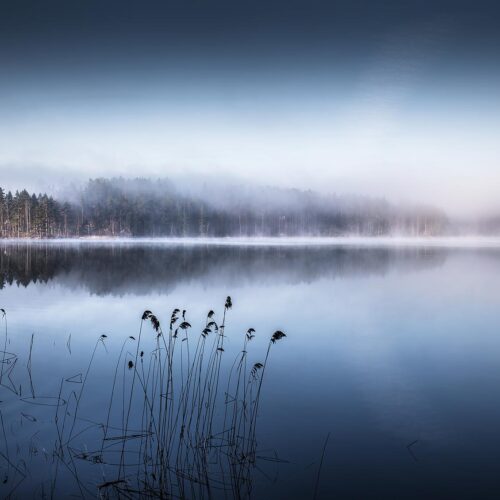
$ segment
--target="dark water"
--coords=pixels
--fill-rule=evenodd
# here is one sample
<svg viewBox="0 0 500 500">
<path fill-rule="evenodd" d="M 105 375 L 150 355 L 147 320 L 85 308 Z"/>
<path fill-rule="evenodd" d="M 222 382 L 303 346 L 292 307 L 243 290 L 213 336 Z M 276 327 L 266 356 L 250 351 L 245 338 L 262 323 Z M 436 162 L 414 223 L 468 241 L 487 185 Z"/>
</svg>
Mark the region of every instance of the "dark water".
<svg viewBox="0 0 500 500">
<path fill-rule="evenodd" d="M 184 309 L 194 332 L 202 331 L 208 309 L 222 315 L 225 297 L 231 295 L 234 306 L 227 314 L 227 357 L 239 351 L 242 335 L 251 326 L 257 333 L 248 357 L 253 363 L 263 359 L 270 335 L 279 328 L 288 336 L 273 347 L 260 402 L 257 433 L 260 462 L 252 473 L 254 498 L 312 498 L 317 484 L 319 498 L 498 498 L 500 491 L 500 250 L 416 248 L 163 246 L 6 244 L 0 247 L 0 307 L 7 311 L 10 351 L 20 356 L 11 382 L 21 398 L 5 387 L 0 387 L 0 407 L 4 431 L 0 437 L 0 496 L 23 498 L 50 496 L 47 475 L 55 470 L 53 460 L 55 407 L 32 404 L 32 390 L 38 399 L 57 396 L 62 378 L 84 373 L 98 336 L 106 334 L 106 350 L 98 348 L 83 411 L 89 418 L 97 414 L 109 392 L 111 368 L 124 338 L 138 333 L 142 312 L 147 308 L 167 323 L 174 308 Z M 69 471 L 60 470 L 59 496 L 82 496 Z M 102 466 L 98 472 L 83 472 L 87 484 L 103 482 Z M 21 468 L 26 477 L 15 486 L 13 467 Z M 318 471 L 325 439 L 329 435 L 320 476 Z M 31 365 L 27 363 L 33 333 Z M 28 366 L 34 387 L 27 380 Z M 278 456 L 280 463 L 265 459 Z"/>
</svg>

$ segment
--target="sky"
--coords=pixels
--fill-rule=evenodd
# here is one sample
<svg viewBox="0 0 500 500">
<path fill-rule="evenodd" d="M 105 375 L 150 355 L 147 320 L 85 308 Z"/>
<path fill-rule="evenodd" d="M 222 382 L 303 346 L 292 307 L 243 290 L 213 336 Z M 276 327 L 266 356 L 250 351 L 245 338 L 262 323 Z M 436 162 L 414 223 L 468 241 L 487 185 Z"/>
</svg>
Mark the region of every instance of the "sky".
<svg viewBox="0 0 500 500">
<path fill-rule="evenodd" d="M 0 184 L 9 188 L 43 189 L 98 176 L 207 178 L 383 197 L 393 202 L 409 201 L 432 204 L 459 215 L 500 210 L 500 5 L 487 1 L 268 0 L 262 1 L 142 0 L 0 1 Z"/>
</svg>

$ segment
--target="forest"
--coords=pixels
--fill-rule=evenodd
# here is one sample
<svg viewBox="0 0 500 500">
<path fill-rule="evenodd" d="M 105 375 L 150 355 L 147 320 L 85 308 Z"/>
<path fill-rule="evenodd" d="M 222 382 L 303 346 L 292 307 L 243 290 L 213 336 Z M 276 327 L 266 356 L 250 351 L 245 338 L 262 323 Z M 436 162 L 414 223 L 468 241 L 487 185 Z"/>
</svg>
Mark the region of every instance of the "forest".
<svg viewBox="0 0 500 500">
<path fill-rule="evenodd" d="M 64 238 L 93 236 L 122 237 L 141 237 L 314 236 L 359 235 L 372 236 L 399 234 L 415 236 L 444 234 L 449 223 L 444 213 L 430 207 L 404 207 L 392 205 L 384 200 L 359 197 L 344 197 L 294 189 L 237 186 L 230 188 L 220 188 L 204 185 L 192 190 L 180 189 L 167 179 L 90 179 L 84 186 L 57 196 L 41 193 L 31 193 L 24 189 L 13 192 L 0 188 L 0 238 Z"/>
</svg>

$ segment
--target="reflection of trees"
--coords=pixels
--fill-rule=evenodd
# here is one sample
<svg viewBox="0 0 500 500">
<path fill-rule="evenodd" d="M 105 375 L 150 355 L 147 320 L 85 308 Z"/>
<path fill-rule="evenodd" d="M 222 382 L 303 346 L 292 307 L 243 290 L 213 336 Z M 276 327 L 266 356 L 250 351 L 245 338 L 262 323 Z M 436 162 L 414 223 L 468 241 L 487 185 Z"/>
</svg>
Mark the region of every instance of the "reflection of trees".
<svg viewBox="0 0 500 500">
<path fill-rule="evenodd" d="M 208 284 L 221 279 L 231 284 L 241 284 L 246 282 L 281 283 L 311 282 L 321 278 L 329 278 L 383 274 L 391 270 L 402 271 L 418 270 L 442 264 L 448 254 L 448 250 L 415 248 L 404 248 L 275 247 L 122 245 L 66 245 L 18 243 L 0 245 L 0 288 L 14 284 L 27 286 L 31 283 L 46 283 L 52 280 L 67 287 L 81 286 L 96 294 L 147 293 L 153 291 L 169 291 L 180 283 L 194 280 Z"/>
</svg>

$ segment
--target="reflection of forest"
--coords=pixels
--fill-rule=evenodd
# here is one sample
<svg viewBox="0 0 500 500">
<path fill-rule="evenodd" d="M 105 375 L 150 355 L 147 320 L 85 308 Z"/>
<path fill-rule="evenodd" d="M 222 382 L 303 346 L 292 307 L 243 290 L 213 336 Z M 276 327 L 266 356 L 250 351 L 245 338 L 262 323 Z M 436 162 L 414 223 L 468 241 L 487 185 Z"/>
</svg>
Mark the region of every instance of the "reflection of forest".
<svg viewBox="0 0 500 500">
<path fill-rule="evenodd" d="M 200 246 L 94 245 L 84 244 L 76 245 L 33 244 L 21 242 L 14 244 L 1 244 L 0 249 L 0 288 L 13 284 L 27 286 L 31 283 L 46 283 L 52 280 L 67 287 L 85 287 L 90 293 L 103 294 L 143 293 L 172 290 L 179 283 L 194 280 L 209 283 L 221 279 L 234 285 L 248 282 L 281 283 L 311 282 L 321 278 L 329 278 L 383 274 L 391 270 L 402 271 L 417 270 L 443 264 L 449 250 L 412 248 L 296 247 L 234 247 Z"/>
</svg>

